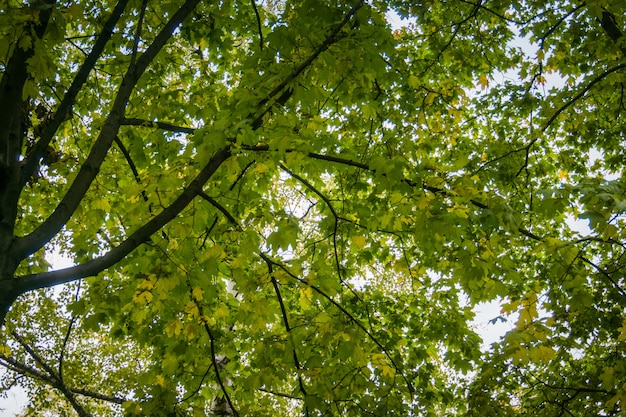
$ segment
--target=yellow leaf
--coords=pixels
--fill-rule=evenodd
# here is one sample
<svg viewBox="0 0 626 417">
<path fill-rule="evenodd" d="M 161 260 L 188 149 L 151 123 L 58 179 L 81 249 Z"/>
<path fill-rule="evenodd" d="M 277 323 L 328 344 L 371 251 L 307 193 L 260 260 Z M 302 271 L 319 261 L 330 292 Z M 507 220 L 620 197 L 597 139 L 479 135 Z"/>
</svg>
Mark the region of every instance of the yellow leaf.
<svg viewBox="0 0 626 417">
<path fill-rule="evenodd" d="M 203 299 L 203 290 L 201 287 L 197 286 L 192 290 L 192 295 L 195 300 L 198 301 L 202 301 Z"/>
<path fill-rule="evenodd" d="M 199 317 L 199 310 L 195 302 L 193 301 L 188 301 L 185 305 L 184 310 L 186 313 L 195 318 Z"/>
<path fill-rule="evenodd" d="M 420 83 L 419 82 L 419 78 L 413 75 L 410 75 L 408 79 L 408 83 L 411 88 L 418 88 Z"/>
<path fill-rule="evenodd" d="M 455 207 L 453 208 L 449 208 L 448 211 L 452 213 L 454 215 L 458 217 L 464 218 L 468 218 L 468 216 L 467 211 L 470 209 L 466 208 L 459 207 Z"/>
<path fill-rule="evenodd" d="M 351 240 L 352 240 L 353 245 L 360 249 L 366 246 L 367 240 L 364 236 L 353 236 Z"/>
<path fill-rule="evenodd" d="M 170 337 L 179 335 L 183 327 L 183 324 L 179 321 L 181 320 L 175 320 L 166 325 L 165 330 L 166 334 Z"/>
<path fill-rule="evenodd" d="M 259 163 L 258 163 L 252 171 L 253 173 L 257 173 L 262 174 L 268 171 L 268 166 L 261 162 Z"/>
<path fill-rule="evenodd" d="M 106 212 L 110 212 L 111 211 L 111 207 L 107 199 L 100 199 L 93 202 L 93 207 L 97 209 L 100 209 Z"/>
<path fill-rule="evenodd" d="M 157 375 L 156 378 L 156 384 L 162 387 L 166 386 L 165 385 L 165 380 L 163 376 L 164 375 Z"/>
<path fill-rule="evenodd" d="M 204 315 L 199 318 L 199 322 L 205 325 L 212 326 L 216 324 L 216 322 L 215 318 L 207 316 L 208 315 Z"/>
<path fill-rule="evenodd" d="M 527 362 L 528 360 L 528 352 L 529 351 L 524 348 L 519 348 L 512 354 L 512 358 L 514 362 L 514 363 L 519 364 L 523 362 Z"/>
<path fill-rule="evenodd" d="M 312 296 L 312 289 L 309 287 L 305 287 L 300 289 L 300 296 L 303 298 L 310 299 Z"/>
<path fill-rule="evenodd" d="M 307 310 L 306 309 L 310 308 L 312 304 L 311 303 L 312 289 L 308 287 L 307 287 L 299 289 L 300 296 L 298 300 L 299 306 L 303 309 Z"/>
<path fill-rule="evenodd" d="M 484 75 L 480 77 L 478 84 L 478 86 L 480 86 L 483 91 L 488 87 L 489 83 L 488 77 Z"/>
<path fill-rule="evenodd" d="M 137 291 L 133 296 L 133 300 L 138 304 L 144 305 L 149 303 L 153 298 L 153 294 L 149 291 Z"/>
<path fill-rule="evenodd" d="M 548 346 L 538 346 L 530 350 L 529 354 L 532 360 L 539 363 L 546 364 L 550 362 L 556 355 L 556 351 Z"/>
<path fill-rule="evenodd" d="M 336 338 L 336 339 L 344 341 L 350 341 L 351 339 L 350 335 L 344 332 L 341 332 L 341 331 L 337 333 Z"/>
<path fill-rule="evenodd" d="M 387 365 L 384 365 L 379 368 L 381 371 L 383 376 L 386 376 L 392 378 L 395 376 L 395 371 L 392 367 Z"/>
<path fill-rule="evenodd" d="M 538 61 L 542 61 L 545 55 L 544 51 L 542 49 L 538 49 L 540 50 L 537 50 L 537 57 Z"/>
<path fill-rule="evenodd" d="M 600 377 L 602 383 L 601 385 L 604 389 L 611 390 L 613 389 L 615 381 L 615 368 L 611 367 L 605 367 L 602 374 Z"/>
<path fill-rule="evenodd" d="M 5 345 L 0 345 L 0 355 L 7 357 L 11 355 L 11 351 L 9 347 Z"/>
<path fill-rule="evenodd" d="M 626 318 L 625 316 L 622 323 L 622 327 L 618 328 L 618 329 L 620 332 L 618 339 L 620 341 L 625 341 L 626 339 Z"/>
<path fill-rule="evenodd" d="M 229 261 L 229 266 L 233 269 L 240 269 L 243 265 L 242 259 L 238 257 L 234 258 Z"/>
<path fill-rule="evenodd" d="M 371 356 L 372 364 L 376 366 L 376 367 L 380 367 L 384 366 L 387 358 L 386 355 L 380 353 L 376 353 Z"/>
<path fill-rule="evenodd" d="M 229 311 L 227 307 L 223 305 L 221 305 L 215 310 L 214 315 L 215 318 L 218 319 L 226 317 L 229 315 Z"/>
</svg>

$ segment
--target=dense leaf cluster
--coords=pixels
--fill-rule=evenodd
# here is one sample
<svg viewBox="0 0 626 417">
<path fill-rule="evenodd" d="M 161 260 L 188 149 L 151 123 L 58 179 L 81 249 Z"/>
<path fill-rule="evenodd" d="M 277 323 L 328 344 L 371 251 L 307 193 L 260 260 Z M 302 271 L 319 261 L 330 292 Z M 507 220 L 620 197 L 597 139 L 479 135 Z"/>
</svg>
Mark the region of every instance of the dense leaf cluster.
<svg viewBox="0 0 626 417">
<path fill-rule="evenodd" d="M 136 0 L 102 1 L 8 0 L 0 4 L 0 363 L 5 368 L 1 390 L 17 385 L 28 391 L 30 402 L 22 415 L 281 416 L 447 415 L 542 416 L 623 415 L 626 405 L 626 175 L 625 163 L 626 3 L 620 0 L 574 1 L 516 0 L 384 1 L 271 1 Z M 483 349 L 473 321 L 477 305 L 495 301 L 512 328 L 498 343 Z M 67 268 L 50 265 L 62 255 L 71 262 Z"/>
</svg>

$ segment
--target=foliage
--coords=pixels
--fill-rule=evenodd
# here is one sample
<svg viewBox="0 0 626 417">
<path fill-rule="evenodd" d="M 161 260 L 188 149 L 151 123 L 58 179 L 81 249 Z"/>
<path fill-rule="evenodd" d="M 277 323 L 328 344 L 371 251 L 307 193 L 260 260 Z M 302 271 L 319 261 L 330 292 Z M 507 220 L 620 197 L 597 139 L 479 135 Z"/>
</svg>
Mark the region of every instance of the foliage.
<svg viewBox="0 0 626 417">
<path fill-rule="evenodd" d="M 7 0 L 0 5 L 0 298 L 3 327 L 0 336 L 0 362 L 6 369 L 3 390 L 15 383 L 28 391 L 31 402 L 23 415 L 344 415 L 498 415 L 502 416 L 623 415 L 626 405 L 625 148 L 626 4 L 621 0 L 573 1 L 364 1 L 208 2 L 199 0 L 66 2 Z M 496 301 L 514 328 L 484 352 L 472 322 L 476 305 Z M 69 258 L 74 266 L 54 270 L 49 263 L 56 253 Z M 388 17 L 394 14 L 407 20 L 392 28 Z"/>
</svg>

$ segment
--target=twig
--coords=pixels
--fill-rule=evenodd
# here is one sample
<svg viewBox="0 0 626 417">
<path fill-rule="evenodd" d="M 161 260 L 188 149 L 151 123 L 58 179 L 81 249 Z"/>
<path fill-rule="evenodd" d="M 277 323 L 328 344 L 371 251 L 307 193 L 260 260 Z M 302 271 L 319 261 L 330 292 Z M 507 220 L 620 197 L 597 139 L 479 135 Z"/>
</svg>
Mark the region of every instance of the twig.
<svg viewBox="0 0 626 417">
<path fill-rule="evenodd" d="M 169 123 L 157 121 L 152 121 L 136 118 L 123 118 L 120 124 L 123 125 L 135 126 L 148 127 L 158 128 L 164 130 L 171 131 L 177 133 L 184 133 L 189 134 L 194 133 L 196 129 L 193 128 L 177 126 Z"/>
<path fill-rule="evenodd" d="M 43 359 L 16 331 L 12 331 L 11 334 L 15 339 L 27 352 L 50 376 L 53 381 L 55 381 L 54 386 L 59 389 L 80 417 L 91 417 L 91 414 L 88 413 L 76 399 L 72 392 L 65 384 L 58 373 L 55 372 Z"/>
<path fill-rule="evenodd" d="M 289 323 L 286 308 L 278 284 L 274 276 L 272 262 L 266 262 L 271 281 L 280 306 L 282 316 L 284 325 L 291 342 L 294 362 L 296 369 L 299 386 L 300 390 L 306 399 L 307 394 L 301 374 L 301 365 L 297 355 L 296 347 Z M 305 415 L 309 417 L 309 408 L 305 401 Z"/>
<path fill-rule="evenodd" d="M 358 320 L 340 304 L 324 291 L 312 284 L 292 273 L 288 268 L 281 264 L 272 260 L 265 253 L 259 253 L 259 255 L 265 262 L 269 262 L 280 268 L 282 270 L 289 276 L 302 284 L 309 287 L 320 295 L 332 304 L 338 309 L 352 322 L 364 332 L 385 355 L 395 369 L 402 377 L 405 382 L 412 399 L 415 390 L 408 378 L 397 364 L 386 347 Z"/>
<path fill-rule="evenodd" d="M 147 6 L 147 0 L 142 0 L 141 8 L 138 20 L 137 28 L 134 39 L 133 44 L 131 59 L 131 65 L 135 64 L 140 40 L 145 13 Z"/>
<path fill-rule="evenodd" d="M 586 94 L 595 84 L 599 82 L 612 73 L 624 68 L 626 68 L 626 64 L 621 64 L 607 70 L 589 82 L 585 88 L 577 94 L 555 112 L 542 129 L 542 131 L 548 130 L 548 128 L 561 113 L 578 100 Z"/>
<path fill-rule="evenodd" d="M 591 266 L 608 280 L 619 293 L 624 297 L 626 297 L 626 291 L 612 278 L 608 272 L 598 265 L 589 259 L 583 256 L 578 257 L 586 263 Z"/>
</svg>

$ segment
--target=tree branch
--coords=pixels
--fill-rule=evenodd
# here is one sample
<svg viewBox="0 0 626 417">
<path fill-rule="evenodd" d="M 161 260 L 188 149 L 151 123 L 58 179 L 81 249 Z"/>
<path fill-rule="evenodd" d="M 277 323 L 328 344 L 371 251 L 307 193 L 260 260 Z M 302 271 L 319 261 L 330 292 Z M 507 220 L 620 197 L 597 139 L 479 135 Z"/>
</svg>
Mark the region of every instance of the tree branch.
<svg viewBox="0 0 626 417">
<path fill-rule="evenodd" d="M 88 390 L 77 388 L 71 388 L 70 390 L 74 393 L 87 397 L 104 401 L 117 404 L 121 404 L 127 401 L 127 399 L 123 397 L 106 395 Z"/>
<path fill-rule="evenodd" d="M 334 208 L 330 200 L 308 181 L 290 170 L 282 164 L 279 164 L 280 168 L 301 183 L 308 189 L 317 195 L 326 205 L 332 213 L 334 220 L 333 230 L 332 232 L 334 260 L 335 260 L 335 266 L 340 283 L 346 287 L 360 300 L 361 298 L 351 286 L 344 279 L 341 270 L 341 266 L 338 251 L 337 241 L 339 221 L 343 217 L 340 217 Z"/>
<path fill-rule="evenodd" d="M 297 77 L 315 61 L 319 55 L 325 51 L 338 40 L 338 35 L 345 25 L 351 20 L 354 15 L 364 4 L 364 0 L 359 0 L 329 34 L 325 39 L 306 60 L 299 65 L 294 71 L 279 84 L 268 94 L 266 99 L 262 100 L 258 107 L 262 106 L 269 102 L 280 93 Z M 263 124 L 263 117 L 269 112 L 272 107 L 272 104 L 259 113 L 251 124 L 254 131 Z"/>
<path fill-rule="evenodd" d="M 57 381 L 50 376 L 42 372 L 35 368 L 29 366 L 10 357 L 0 355 L 0 364 L 11 371 L 23 376 L 34 378 L 57 389 Z M 80 388 L 68 388 L 72 393 L 95 399 L 117 404 L 121 404 L 127 400 L 126 398 L 107 395 Z"/>
<path fill-rule="evenodd" d="M 70 219 L 96 175 L 123 121 L 130 120 L 123 117 L 124 109 L 138 79 L 164 45 L 180 22 L 195 6 L 201 0 L 187 0 L 168 22 L 152 43 L 137 61 L 135 65 L 129 68 L 121 84 L 112 108 L 88 157 L 68 191 L 50 217 L 30 234 L 15 240 L 10 257 L 16 259 L 23 259 L 41 247 L 56 235 L 66 222 Z M 156 231 L 165 225 L 187 206 L 190 201 L 202 191 L 202 186 L 231 154 L 231 150 L 227 147 L 218 151 L 192 183 L 173 203 L 118 245 L 104 255 L 83 264 L 68 268 L 3 280 L 4 291 L 0 296 L 0 325 L 4 323 L 7 311 L 18 296 L 31 290 L 49 287 L 97 274 L 114 265 L 147 240 Z M 337 35 L 358 9 L 364 4 L 364 0 L 359 0 L 314 53 L 291 73 L 267 96 L 270 100 L 307 68 L 314 60 L 334 42 Z M 258 128 L 262 122 L 262 115 L 249 122 L 253 129 Z M 264 99 L 261 104 L 269 100 Z"/>
<path fill-rule="evenodd" d="M 264 41 L 262 31 L 262 27 L 260 15 L 257 7 L 256 4 L 255 0 L 251 0 L 251 4 L 253 8 L 255 14 L 259 37 L 259 47 L 262 52 L 264 45 Z"/>
<path fill-rule="evenodd" d="M 137 82 L 147 68 L 172 35 L 175 29 L 181 22 L 195 7 L 200 0 L 187 0 L 165 25 L 148 48 L 137 60 L 136 65 L 130 65 L 122 81 L 111 110 L 90 153 L 85 162 L 81 167 L 74 181 L 63 198 L 54 211 L 41 225 L 28 235 L 17 239 L 11 254 L 18 259 L 23 259 L 36 251 L 52 239 L 61 229 L 71 217 L 83 198 L 99 171 L 100 166 L 107 154 L 110 147 L 118 133 L 126 106 Z"/>
<path fill-rule="evenodd" d="M 120 124 L 123 125 L 134 126 L 149 127 L 158 128 L 163 130 L 170 131 L 177 133 L 185 133 L 190 134 L 197 130 L 193 128 L 177 126 L 172 124 L 158 121 L 151 121 L 142 119 L 134 118 L 123 118 Z"/>
<path fill-rule="evenodd" d="M 133 161 L 130 154 L 125 146 L 121 141 L 117 135 L 114 139 L 115 144 L 117 145 L 125 158 L 132 172 L 136 182 L 139 184 L 142 182 L 139 176 L 139 173 L 134 162 Z M 144 190 L 142 190 L 142 194 L 145 202 L 148 200 Z"/>
<path fill-rule="evenodd" d="M 73 393 L 68 388 L 65 384 L 60 375 L 55 372 L 43 359 L 18 333 L 14 331 L 10 333 L 28 353 L 49 375 L 54 382 L 54 386 L 60 390 L 77 413 L 81 417 L 91 417 L 91 414 L 87 412 L 77 400 Z"/>
<path fill-rule="evenodd" d="M 232 154 L 228 148 L 223 148 L 215 154 L 203 169 L 182 193 L 166 208 L 138 229 L 121 243 L 102 256 L 85 263 L 64 269 L 19 277 L 11 281 L 13 286 L 10 290 L 13 301 L 20 295 L 31 290 L 48 287 L 77 280 L 86 277 L 96 275 L 120 261 L 141 244 L 148 240 L 150 236 L 174 218 L 202 191 L 202 187 L 211 177 L 225 160 Z M 7 310 L 11 305 L 4 298 L 0 302 L 0 323 L 2 323 Z"/>
<path fill-rule="evenodd" d="M 141 39 L 141 35 L 144 18 L 148 0 L 142 0 L 141 8 L 138 19 L 137 27 L 135 33 L 131 57 L 131 66 L 135 63 L 139 45 Z"/>
<path fill-rule="evenodd" d="M 6 363 L 0 363 L 0 364 L 8 369 L 21 375 L 33 377 L 37 379 L 50 385 L 55 386 L 56 382 L 52 377 L 44 373 L 33 367 L 29 366 L 10 357 L 2 355 L 0 355 L 0 361 L 4 361 Z"/>
<path fill-rule="evenodd" d="M 217 209 L 227 218 L 230 223 L 234 225 L 241 231 L 241 228 L 234 217 L 228 211 L 228 210 L 213 198 L 208 195 L 203 191 L 201 191 L 197 194 L 204 199 L 212 205 Z"/>
<path fill-rule="evenodd" d="M 581 98 L 596 84 L 612 73 L 624 68 L 626 68 L 626 64 L 620 64 L 605 71 L 592 80 L 577 94 L 573 97 L 565 104 L 556 111 L 544 126 L 541 131 L 547 130 L 548 128 L 561 113 L 574 103 Z"/>
<path fill-rule="evenodd" d="M 70 113 L 78 94 L 82 88 L 113 33 L 114 28 L 121 16 L 129 0 L 119 0 L 103 27 L 92 49 L 79 69 L 65 94 L 63 99 L 54 114 L 54 117 L 45 125 L 40 138 L 35 145 L 29 156 L 26 158 L 22 167 L 21 184 L 25 184 L 33 175 L 41 158 L 42 158 L 51 141 L 61 124 L 67 117 Z"/>
<path fill-rule="evenodd" d="M 372 342 L 382 351 L 393 366 L 396 371 L 401 375 L 405 382 L 408 390 L 412 397 L 415 390 L 413 386 L 401 368 L 396 363 L 388 349 L 378 341 L 376 337 L 358 320 L 340 304 L 329 295 L 318 287 L 295 275 L 287 268 L 283 265 L 270 259 L 268 256 L 261 252 L 259 255 L 266 263 L 269 262 L 283 270 L 290 277 L 315 291 L 341 311 L 345 316 L 365 333 Z"/>
<path fill-rule="evenodd" d="M 580 259 L 592 267 L 609 281 L 615 289 L 619 292 L 621 296 L 626 297 L 626 292 L 611 276 L 608 272 L 598 265 L 589 259 L 583 256 L 579 256 Z"/>
<path fill-rule="evenodd" d="M 278 284 L 274 276 L 273 268 L 273 264 L 266 261 L 271 281 L 280 306 L 283 322 L 291 343 L 295 367 L 296 369 L 299 386 L 301 392 L 306 399 L 307 394 L 301 374 L 301 366 L 298 358 L 295 344 L 289 323 L 286 308 Z M 305 403 L 305 415 L 308 416 L 309 412 L 308 406 Z"/>
<path fill-rule="evenodd" d="M 620 44 L 623 34 L 617 26 L 615 16 L 609 12 L 605 11 L 602 14 L 602 20 L 600 20 L 600 24 L 607 34 L 615 43 L 619 48 L 625 58 L 626 56 L 626 46 Z"/>
<path fill-rule="evenodd" d="M 11 48 L 12 52 L 2 69 L 2 75 L 0 79 L 0 230 L 0 253 L 6 256 L 13 242 L 13 237 L 18 211 L 17 203 L 22 189 L 20 168 L 21 164 L 20 160 L 25 134 L 25 129 L 30 110 L 27 102 L 22 97 L 24 87 L 29 77 L 28 61 L 35 55 L 34 45 L 36 39 L 42 39 L 50 19 L 55 1 L 51 0 L 41 1 L 41 6 L 49 6 L 39 10 L 31 10 L 31 20 L 23 28 L 22 37 L 34 37 L 25 46 L 16 41 L 17 45 Z M 19 263 L 19 259 L 8 257 L 0 257 L 0 270 L 13 272 Z M 3 7 L 3 17 L 7 14 Z M 18 27 L 22 24 L 15 22 Z M 37 15 L 38 19 L 33 18 Z"/>
<path fill-rule="evenodd" d="M 221 364 L 217 358 L 215 344 L 215 338 L 206 320 L 202 320 L 202 323 L 209 338 L 211 354 L 211 359 L 216 376 L 217 381 L 220 388 L 233 415 L 233 416 L 238 417 L 238 413 L 227 391 L 222 377 L 220 371 Z M 195 298 L 193 295 L 191 286 L 188 281 L 188 284 L 191 298 L 197 307 L 201 318 L 204 317 L 203 307 Z"/>
</svg>

